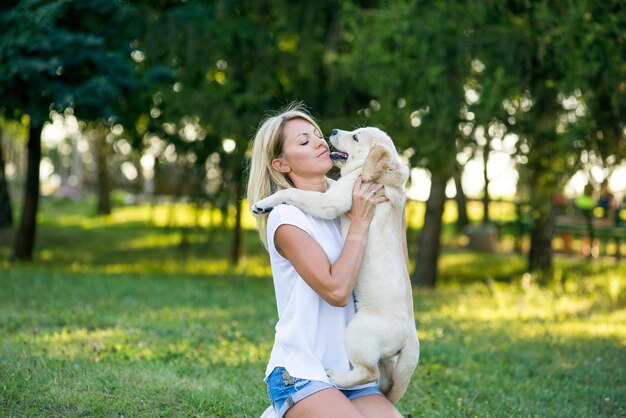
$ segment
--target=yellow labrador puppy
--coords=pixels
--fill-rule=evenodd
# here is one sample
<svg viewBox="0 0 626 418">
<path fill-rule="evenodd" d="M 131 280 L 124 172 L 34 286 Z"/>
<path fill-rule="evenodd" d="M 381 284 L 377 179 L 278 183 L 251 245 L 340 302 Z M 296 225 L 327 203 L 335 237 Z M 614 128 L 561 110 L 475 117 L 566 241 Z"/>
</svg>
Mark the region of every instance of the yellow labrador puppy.
<svg viewBox="0 0 626 418">
<path fill-rule="evenodd" d="M 341 176 L 325 193 L 306 191 L 294 188 L 282 190 L 254 204 L 252 209 L 255 214 L 267 212 L 277 205 L 283 203 L 291 204 L 314 216 L 330 219 L 341 216 L 342 235 L 345 241 L 350 221 L 345 214 L 351 208 L 353 185 L 360 174 L 364 182 L 375 181 L 384 185 L 384 191 L 389 201 L 379 204 L 370 225 L 365 254 L 355 288 L 356 314 L 347 327 L 345 337 L 345 345 L 353 369 L 346 372 L 327 370 L 330 380 L 339 387 L 349 387 L 379 379 L 379 387 L 394 404 L 404 395 L 419 358 L 419 342 L 416 334 L 411 286 L 404 253 L 402 220 L 405 204 L 403 185 L 408 176 L 409 170 L 400 160 L 391 138 L 382 130 L 372 127 L 366 127 L 351 131 L 333 130 L 329 141 L 338 151 L 330 154 L 336 164 L 341 167 Z"/>
</svg>

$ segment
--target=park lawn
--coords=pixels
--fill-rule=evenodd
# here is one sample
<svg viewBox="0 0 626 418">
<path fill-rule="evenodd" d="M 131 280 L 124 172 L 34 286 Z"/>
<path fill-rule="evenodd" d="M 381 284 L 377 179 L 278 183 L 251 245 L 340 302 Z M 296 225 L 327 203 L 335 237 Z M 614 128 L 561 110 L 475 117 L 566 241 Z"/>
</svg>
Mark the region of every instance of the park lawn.
<svg viewBox="0 0 626 418">
<path fill-rule="evenodd" d="M 37 261 L 31 265 L 0 265 L 0 416 L 145 416 L 256 417 L 268 406 L 262 377 L 272 343 L 276 315 L 268 262 L 252 231 L 245 232 L 245 257 L 239 267 L 228 266 L 228 232 L 218 228 L 190 231 L 181 246 L 181 228 L 148 225 L 137 213 L 145 209 L 129 207 L 116 210 L 111 217 L 96 217 L 73 205 L 44 202 Z M 442 255 L 440 285 L 437 289 L 414 289 L 416 323 L 422 346 L 421 360 L 407 393 L 397 406 L 406 417 L 480 416 L 617 417 L 626 415 L 626 265 L 611 259 L 589 261 L 572 257 L 556 259 L 556 279 L 547 283 L 525 274 L 523 257 L 508 253 L 486 254 L 448 248 Z M 5 259 L 10 250 L 7 239 L 1 239 L 0 254 Z"/>
</svg>

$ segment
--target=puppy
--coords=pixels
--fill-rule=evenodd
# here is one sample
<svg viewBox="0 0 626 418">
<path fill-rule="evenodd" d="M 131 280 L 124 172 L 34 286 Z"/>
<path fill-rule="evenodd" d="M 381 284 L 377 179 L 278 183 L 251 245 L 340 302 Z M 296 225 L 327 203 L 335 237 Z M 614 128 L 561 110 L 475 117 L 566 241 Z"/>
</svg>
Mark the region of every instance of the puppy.
<svg viewBox="0 0 626 418">
<path fill-rule="evenodd" d="M 378 204 L 370 225 L 367 246 L 355 288 L 356 314 L 346 328 L 345 345 L 352 367 L 350 371 L 344 372 L 328 370 L 328 377 L 339 387 L 349 387 L 379 379 L 379 386 L 391 402 L 395 403 L 404 395 L 419 358 L 419 343 L 415 328 L 412 293 L 408 270 L 404 256 L 402 220 L 406 198 L 402 187 L 409 174 L 409 168 L 401 163 L 394 144 L 389 136 L 378 128 L 366 127 L 351 131 L 333 130 L 329 141 L 338 151 L 330 154 L 341 170 L 341 176 L 325 193 L 306 191 L 294 188 L 282 190 L 254 204 L 252 210 L 256 214 L 268 212 L 275 206 L 282 203 L 291 204 L 314 216 L 330 219 L 341 216 L 342 235 L 345 241 L 350 219 L 344 214 L 350 210 L 352 202 L 352 189 L 359 174 L 365 182 L 375 181 L 384 185 L 384 193 L 390 201 Z"/>
</svg>

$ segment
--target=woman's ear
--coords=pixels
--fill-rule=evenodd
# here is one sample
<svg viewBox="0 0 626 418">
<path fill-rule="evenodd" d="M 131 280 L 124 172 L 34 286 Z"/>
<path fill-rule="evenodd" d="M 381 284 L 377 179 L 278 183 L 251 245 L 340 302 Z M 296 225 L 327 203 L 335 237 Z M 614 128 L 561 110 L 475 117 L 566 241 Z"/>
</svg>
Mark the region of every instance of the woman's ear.
<svg viewBox="0 0 626 418">
<path fill-rule="evenodd" d="M 272 160 L 271 164 L 274 169 L 279 172 L 283 173 L 288 174 L 291 170 L 287 163 L 281 158 L 277 158 L 273 160 Z"/>
</svg>

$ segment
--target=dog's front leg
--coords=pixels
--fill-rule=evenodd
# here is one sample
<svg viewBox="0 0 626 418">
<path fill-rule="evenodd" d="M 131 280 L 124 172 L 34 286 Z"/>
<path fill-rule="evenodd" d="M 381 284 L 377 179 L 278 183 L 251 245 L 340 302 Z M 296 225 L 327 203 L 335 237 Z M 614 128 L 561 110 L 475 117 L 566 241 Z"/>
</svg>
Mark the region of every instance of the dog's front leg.
<svg viewBox="0 0 626 418">
<path fill-rule="evenodd" d="M 348 183 L 337 181 L 324 193 L 319 192 L 307 191 L 295 188 L 281 190 L 266 198 L 254 204 L 252 208 L 253 213 L 258 214 L 267 213 L 275 206 L 282 203 L 293 205 L 305 212 L 317 217 L 327 219 L 332 219 L 350 210 L 352 202 L 352 196 L 351 194 L 353 182 Z"/>
<path fill-rule="evenodd" d="M 293 201 L 300 190 L 293 188 L 285 189 L 278 191 L 271 195 L 255 203 L 252 207 L 252 212 L 257 215 L 270 212 L 277 205 L 285 203 L 289 204 Z"/>
</svg>

